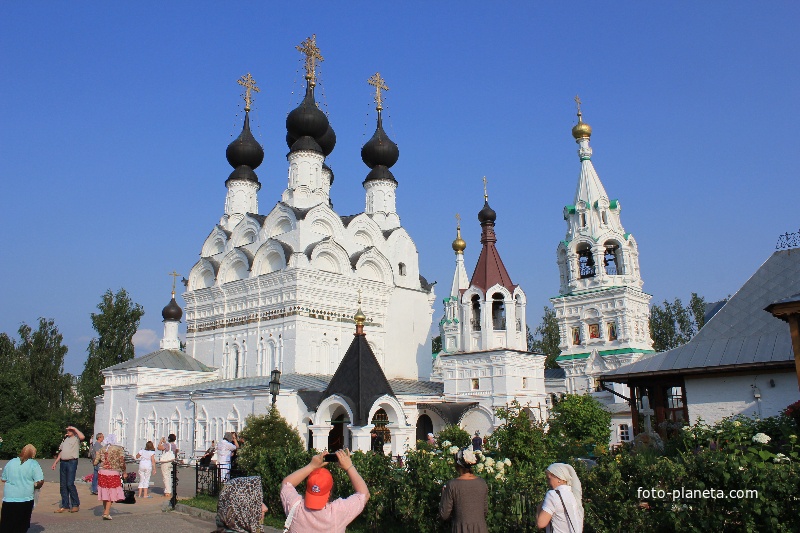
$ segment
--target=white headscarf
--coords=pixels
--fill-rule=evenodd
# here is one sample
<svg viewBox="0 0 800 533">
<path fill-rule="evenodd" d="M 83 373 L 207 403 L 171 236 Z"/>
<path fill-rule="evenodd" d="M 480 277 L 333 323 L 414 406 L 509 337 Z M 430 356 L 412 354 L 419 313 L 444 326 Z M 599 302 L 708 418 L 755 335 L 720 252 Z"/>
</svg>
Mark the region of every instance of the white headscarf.
<svg viewBox="0 0 800 533">
<path fill-rule="evenodd" d="M 117 445 L 117 438 L 115 434 L 109 434 L 105 436 L 105 440 L 106 446 L 112 446 Z"/>
<path fill-rule="evenodd" d="M 575 498 L 579 505 L 582 505 L 582 488 L 580 480 L 572 466 L 564 463 L 552 463 L 546 470 L 559 479 L 565 481 L 570 488 Z"/>
</svg>

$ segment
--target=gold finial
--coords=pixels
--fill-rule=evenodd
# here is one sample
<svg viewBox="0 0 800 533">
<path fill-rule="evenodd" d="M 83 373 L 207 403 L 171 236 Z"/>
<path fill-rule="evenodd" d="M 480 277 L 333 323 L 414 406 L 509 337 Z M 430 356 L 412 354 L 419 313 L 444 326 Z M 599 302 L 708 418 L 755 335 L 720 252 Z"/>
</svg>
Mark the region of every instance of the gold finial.
<svg viewBox="0 0 800 533">
<path fill-rule="evenodd" d="M 306 75 L 305 77 L 312 85 L 315 85 L 316 77 L 315 71 L 316 61 L 322 62 L 324 59 L 320 52 L 320 51 L 316 44 L 316 34 L 311 34 L 313 35 L 305 40 L 295 48 L 306 56 L 304 67 L 306 71 Z"/>
<path fill-rule="evenodd" d="M 178 276 L 181 276 L 181 274 L 178 274 L 174 269 L 173 272 L 167 275 L 169 275 L 173 277 L 172 290 L 172 298 L 174 298 L 175 294 L 176 280 Z"/>
<path fill-rule="evenodd" d="M 582 120 L 582 113 L 581 106 L 582 102 L 577 94 L 574 99 L 576 103 L 577 108 L 578 124 L 572 128 L 572 134 L 576 140 L 585 139 L 591 138 L 592 128 Z"/>
<path fill-rule="evenodd" d="M 375 94 L 374 98 L 376 103 L 376 110 L 382 110 L 382 99 L 381 90 L 388 91 L 389 87 L 385 84 L 385 80 L 381 76 L 379 72 L 376 72 L 373 76 L 368 79 L 368 84 L 375 87 Z"/>
<path fill-rule="evenodd" d="M 357 328 L 357 333 L 362 331 L 358 328 L 363 328 L 366 318 L 361 309 L 361 290 L 359 287 L 358 292 L 358 310 L 354 316 L 354 320 L 356 324 Z"/>
<path fill-rule="evenodd" d="M 252 98 L 251 91 L 260 92 L 260 90 L 257 86 L 255 81 L 249 72 L 246 75 L 241 77 L 237 82 L 237 83 L 245 88 L 245 92 L 242 96 L 245 102 L 245 111 L 249 112 L 251 108 Z"/>
<path fill-rule="evenodd" d="M 484 175 L 483 180 L 484 196 L 485 202 L 488 202 L 487 183 L 487 180 L 485 176 Z"/>
<path fill-rule="evenodd" d="M 462 239 L 460 231 L 460 222 L 461 218 L 458 212 L 455 217 L 457 221 L 457 238 L 453 241 L 452 246 L 453 250 L 458 254 L 463 254 L 466 247 L 466 242 Z"/>
</svg>

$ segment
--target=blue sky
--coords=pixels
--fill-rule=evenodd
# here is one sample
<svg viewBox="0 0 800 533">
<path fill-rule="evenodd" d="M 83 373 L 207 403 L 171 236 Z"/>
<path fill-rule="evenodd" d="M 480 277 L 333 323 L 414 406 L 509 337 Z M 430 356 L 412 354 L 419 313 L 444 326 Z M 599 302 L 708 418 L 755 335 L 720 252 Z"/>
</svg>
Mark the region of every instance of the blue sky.
<svg viewBox="0 0 800 533">
<path fill-rule="evenodd" d="M 555 248 L 567 231 L 561 208 L 572 201 L 579 171 L 577 147 L 569 132 L 575 121 L 574 95 L 581 95 L 585 119 L 593 128 L 593 161 L 610 196 L 621 201 L 623 226 L 638 239 L 644 288 L 657 302 L 696 291 L 713 301 L 734 292 L 773 251 L 779 234 L 800 229 L 797 207 L 796 143 L 790 125 L 797 115 L 799 3 L 793 2 L 580 2 L 382 2 L 169 2 L 0 2 L 0 216 L 6 231 L 0 280 L 0 331 L 15 333 L 21 322 L 34 323 L 39 316 L 54 318 L 69 348 L 65 370 L 80 373 L 93 330 L 89 318 L 105 289 L 125 287 L 145 309 L 137 354 L 156 348 L 162 329 L 160 310 L 168 302 L 173 268 L 185 276 L 197 259 L 202 243 L 222 213 L 228 167 L 223 150 L 241 129 L 242 105 L 237 78 L 250 71 L 261 88 L 252 113 L 253 131 L 267 153 L 260 169 L 260 212 L 269 212 L 286 186 L 285 114 L 298 104 L 303 85 L 300 54 L 293 47 L 314 32 L 325 59 L 318 94 L 339 137 L 329 161 L 336 175 L 331 197 L 339 214 L 363 212 L 365 167 L 359 149 L 374 131 L 374 105 L 366 79 L 378 70 L 387 81 L 386 130 L 400 148 L 400 160 L 392 169 L 398 181 L 398 213 L 419 249 L 421 270 L 428 279 L 438 281 L 437 300 L 444 296 L 452 280 L 455 212 L 461 213 L 469 274 L 480 250 L 477 213 L 482 206 L 482 176 L 487 175 L 491 205 L 497 212 L 498 248 L 511 276 L 527 292 L 529 324 L 535 328 L 548 297 L 558 293 Z"/>
</svg>

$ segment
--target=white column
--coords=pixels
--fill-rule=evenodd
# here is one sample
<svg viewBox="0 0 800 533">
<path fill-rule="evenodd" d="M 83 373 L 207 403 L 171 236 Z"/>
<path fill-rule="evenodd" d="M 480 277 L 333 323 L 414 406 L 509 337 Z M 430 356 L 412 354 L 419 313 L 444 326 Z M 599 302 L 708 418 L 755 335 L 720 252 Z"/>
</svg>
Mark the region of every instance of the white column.
<svg viewBox="0 0 800 533">
<path fill-rule="evenodd" d="M 349 424 L 348 429 L 350 430 L 352 438 L 352 450 L 354 451 L 359 450 L 365 452 L 370 451 L 371 447 L 371 437 L 370 432 L 375 426 L 371 424 L 361 427 L 355 427 Z"/>
</svg>

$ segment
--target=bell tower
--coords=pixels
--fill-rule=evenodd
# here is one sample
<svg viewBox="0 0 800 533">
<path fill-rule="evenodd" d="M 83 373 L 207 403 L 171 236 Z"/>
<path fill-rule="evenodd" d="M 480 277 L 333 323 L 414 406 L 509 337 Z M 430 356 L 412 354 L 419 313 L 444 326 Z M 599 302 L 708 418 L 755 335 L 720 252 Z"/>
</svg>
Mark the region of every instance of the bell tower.
<svg viewBox="0 0 800 533">
<path fill-rule="evenodd" d="M 576 97 L 578 124 L 573 127 L 572 134 L 577 144 L 581 168 L 573 203 L 565 206 L 563 212 L 567 227 L 566 237 L 557 246 L 557 260 L 560 276 L 559 296 L 552 298 L 560 333 L 560 355 L 556 361 L 566 372 L 568 393 L 596 392 L 596 376 L 606 371 L 638 360 L 642 354 L 653 352 L 649 326 L 649 303 L 652 296 L 643 292 L 639 267 L 637 243 L 632 234 L 625 232 L 620 219 L 621 205 L 618 199 L 610 199 L 592 163 L 592 150 L 589 143 L 593 128 L 583 121 L 580 98 Z"/>
</svg>

